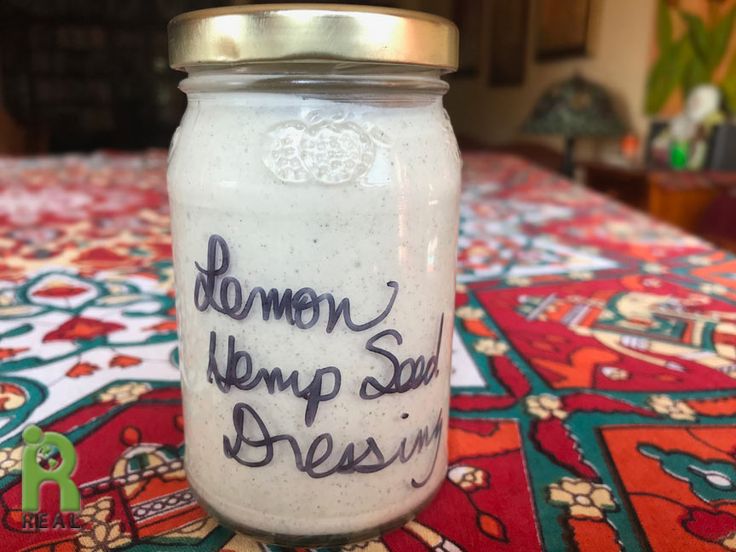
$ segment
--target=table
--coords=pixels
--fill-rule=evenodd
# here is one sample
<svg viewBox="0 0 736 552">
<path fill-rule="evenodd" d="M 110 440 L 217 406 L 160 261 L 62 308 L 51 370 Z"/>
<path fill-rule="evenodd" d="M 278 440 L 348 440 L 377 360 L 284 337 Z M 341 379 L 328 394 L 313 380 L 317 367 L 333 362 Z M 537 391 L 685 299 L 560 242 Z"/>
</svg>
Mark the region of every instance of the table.
<svg viewBox="0 0 736 552">
<path fill-rule="evenodd" d="M 446 482 L 434 503 L 413 522 L 375 542 L 343 549 L 352 551 L 621 550 L 736 550 L 736 259 L 697 239 L 583 189 L 515 157 L 470 152 L 465 158 L 454 346 L 450 462 Z M 0 160 L 0 499 L 2 506 L 1 548 L 6 551 L 33 545 L 45 550 L 162 549 L 257 551 L 266 548 L 216 525 L 193 501 L 182 467 L 183 441 L 163 151 L 132 155 L 112 154 Z M 74 477 L 83 498 L 76 529 L 58 528 L 21 532 L 20 430 L 30 422 L 67 435 L 76 445 L 78 464 Z M 56 493 L 43 493 L 41 511 L 55 512 Z"/>
</svg>

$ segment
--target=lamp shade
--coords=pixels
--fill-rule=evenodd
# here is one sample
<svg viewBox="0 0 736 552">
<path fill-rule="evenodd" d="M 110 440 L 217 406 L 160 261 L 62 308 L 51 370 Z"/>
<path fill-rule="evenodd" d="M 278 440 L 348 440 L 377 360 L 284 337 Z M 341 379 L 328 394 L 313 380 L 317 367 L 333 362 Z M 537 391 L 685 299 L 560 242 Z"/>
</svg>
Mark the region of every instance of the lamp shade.
<svg viewBox="0 0 736 552">
<path fill-rule="evenodd" d="M 603 87 L 576 74 L 571 78 L 552 86 L 543 93 L 523 127 L 524 132 L 536 134 L 554 134 L 572 138 L 586 136 L 606 136 L 623 134 L 626 128 L 613 107 L 610 95 Z"/>
</svg>

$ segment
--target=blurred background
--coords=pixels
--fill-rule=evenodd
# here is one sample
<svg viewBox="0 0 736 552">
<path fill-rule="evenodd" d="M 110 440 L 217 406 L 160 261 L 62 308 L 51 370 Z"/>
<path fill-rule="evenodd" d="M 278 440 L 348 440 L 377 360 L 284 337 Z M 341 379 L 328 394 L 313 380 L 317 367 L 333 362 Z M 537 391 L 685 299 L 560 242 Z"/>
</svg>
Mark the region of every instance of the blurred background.
<svg viewBox="0 0 736 552">
<path fill-rule="evenodd" d="M 732 117 L 736 109 L 736 0 L 412 0 L 364 1 L 355 3 L 423 10 L 450 18 L 461 28 L 461 69 L 452 77 L 446 105 L 463 148 L 491 148 L 521 155 L 659 217 L 698 233 L 705 209 L 732 183 L 736 164 L 736 133 Z M 186 104 L 176 86 L 182 75 L 168 69 L 166 22 L 180 12 L 224 4 L 205 0 L 96 0 L 0 0 L 0 154 L 32 154 L 109 148 L 131 150 L 166 146 Z"/>
</svg>

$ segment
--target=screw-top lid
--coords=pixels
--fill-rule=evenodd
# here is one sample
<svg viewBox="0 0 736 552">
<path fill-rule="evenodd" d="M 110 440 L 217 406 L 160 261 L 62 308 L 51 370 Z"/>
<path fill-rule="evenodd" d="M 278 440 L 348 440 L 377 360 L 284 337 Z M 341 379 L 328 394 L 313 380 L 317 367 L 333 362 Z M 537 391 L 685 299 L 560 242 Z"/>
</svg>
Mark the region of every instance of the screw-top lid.
<svg viewBox="0 0 736 552">
<path fill-rule="evenodd" d="M 182 14 L 172 19 L 168 25 L 169 57 L 172 68 L 183 70 L 197 66 L 217 66 L 272 61 L 339 62 L 366 62 L 384 64 L 406 64 L 437 68 L 448 72 L 456 70 L 458 61 L 458 29 L 450 20 L 420 12 L 396 9 L 326 4 L 262 4 L 198 10 Z"/>
</svg>

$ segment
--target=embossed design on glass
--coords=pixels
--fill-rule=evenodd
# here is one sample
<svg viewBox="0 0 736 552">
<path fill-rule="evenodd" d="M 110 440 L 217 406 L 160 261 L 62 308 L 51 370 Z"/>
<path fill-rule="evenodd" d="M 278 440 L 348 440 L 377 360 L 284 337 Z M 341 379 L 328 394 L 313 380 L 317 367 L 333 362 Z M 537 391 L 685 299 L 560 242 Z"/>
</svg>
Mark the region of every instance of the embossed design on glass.
<svg viewBox="0 0 736 552">
<path fill-rule="evenodd" d="M 277 178 L 285 182 L 296 183 L 312 181 L 328 184 L 342 184 L 363 178 L 370 171 L 376 156 L 376 141 L 373 135 L 379 135 L 380 131 L 371 132 L 340 111 L 329 114 L 314 110 L 303 121 L 291 121 L 279 124 L 270 130 L 264 158 L 264 162 Z"/>
</svg>

